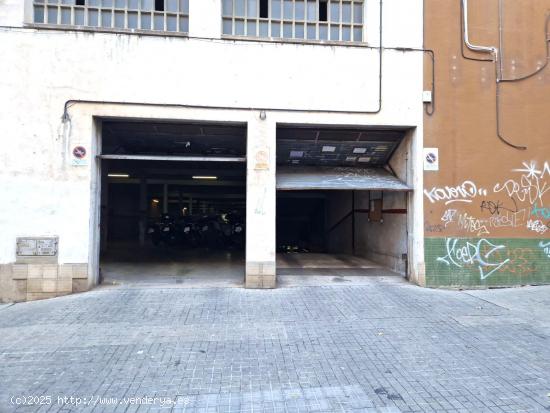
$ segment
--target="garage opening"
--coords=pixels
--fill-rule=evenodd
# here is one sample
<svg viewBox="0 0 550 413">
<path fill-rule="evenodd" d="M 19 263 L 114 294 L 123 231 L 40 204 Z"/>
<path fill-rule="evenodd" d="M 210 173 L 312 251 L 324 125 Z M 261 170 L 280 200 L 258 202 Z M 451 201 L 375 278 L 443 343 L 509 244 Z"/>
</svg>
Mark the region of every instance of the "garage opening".
<svg viewBox="0 0 550 413">
<path fill-rule="evenodd" d="M 406 275 L 408 264 L 407 208 L 409 187 L 407 180 L 409 142 L 405 130 L 388 130 L 321 128 L 282 126 L 277 129 L 277 270 L 278 276 L 325 275 L 340 277 L 363 275 Z"/>
<path fill-rule="evenodd" d="M 102 156 L 100 271 L 100 281 L 107 283 L 121 283 L 180 284 L 184 286 L 241 286 L 244 281 L 244 261 L 246 222 L 246 125 L 207 123 L 181 123 L 107 120 L 102 123 Z"/>
</svg>

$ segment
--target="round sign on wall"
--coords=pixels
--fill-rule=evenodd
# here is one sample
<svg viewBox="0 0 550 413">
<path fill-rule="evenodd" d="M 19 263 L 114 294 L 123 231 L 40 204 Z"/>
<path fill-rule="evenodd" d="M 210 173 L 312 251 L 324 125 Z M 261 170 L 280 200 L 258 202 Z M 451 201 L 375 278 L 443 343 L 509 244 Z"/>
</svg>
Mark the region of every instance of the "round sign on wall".
<svg viewBox="0 0 550 413">
<path fill-rule="evenodd" d="M 78 159 L 82 159 L 86 157 L 86 152 L 87 154 L 86 148 L 85 148 L 82 146 L 77 146 L 73 148 L 73 156 Z"/>
<path fill-rule="evenodd" d="M 424 170 L 429 171 L 438 171 L 439 169 L 439 158 L 438 154 L 439 154 L 438 148 L 424 148 Z"/>
<path fill-rule="evenodd" d="M 88 161 L 87 156 L 87 150 L 84 146 L 80 145 L 78 145 L 73 147 L 72 152 L 72 160 L 71 162 L 73 166 L 80 166 L 87 165 Z"/>
</svg>

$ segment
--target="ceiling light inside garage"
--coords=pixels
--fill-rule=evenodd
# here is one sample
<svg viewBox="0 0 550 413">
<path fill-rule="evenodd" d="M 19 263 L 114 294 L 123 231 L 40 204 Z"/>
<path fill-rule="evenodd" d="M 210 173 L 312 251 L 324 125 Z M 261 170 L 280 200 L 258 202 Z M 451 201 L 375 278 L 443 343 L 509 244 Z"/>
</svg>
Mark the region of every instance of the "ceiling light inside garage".
<svg viewBox="0 0 550 413">
<path fill-rule="evenodd" d="M 219 178 L 216 176 L 193 176 L 192 178 L 196 180 L 216 180 Z"/>
<path fill-rule="evenodd" d="M 290 158 L 299 158 L 303 157 L 304 153 L 303 151 L 290 151 Z"/>
<path fill-rule="evenodd" d="M 356 147 L 358 148 L 354 148 L 353 151 L 354 154 L 362 154 L 366 153 L 366 148 Z"/>
<path fill-rule="evenodd" d="M 127 174 L 115 173 L 111 173 L 113 174 L 108 174 L 108 177 L 113 178 L 129 178 L 129 175 Z"/>
<path fill-rule="evenodd" d="M 358 162 L 365 163 L 369 162 L 371 161 L 371 157 L 359 157 Z"/>
<path fill-rule="evenodd" d="M 322 148 L 322 152 L 335 152 L 336 148 L 335 146 L 323 146 Z"/>
<path fill-rule="evenodd" d="M 347 157 L 346 158 L 346 162 L 355 162 L 357 159 L 358 158 L 353 156 L 349 156 Z"/>
</svg>

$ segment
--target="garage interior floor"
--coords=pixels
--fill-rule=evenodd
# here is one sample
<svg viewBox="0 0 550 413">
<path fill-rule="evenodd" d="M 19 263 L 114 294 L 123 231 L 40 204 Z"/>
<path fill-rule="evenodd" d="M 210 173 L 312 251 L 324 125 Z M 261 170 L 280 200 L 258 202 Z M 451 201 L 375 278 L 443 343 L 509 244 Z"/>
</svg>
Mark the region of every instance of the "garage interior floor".
<svg viewBox="0 0 550 413">
<path fill-rule="evenodd" d="M 122 284 L 127 285 L 146 284 L 153 285 L 158 284 L 162 285 L 171 284 L 177 286 L 194 288 L 221 287 L 242 287 L 244 283 L 244 253 L 240 251 L 208 251 L 200 249 L 186 250 L 177 247 L 160 249 L 152 246 L 130 248 L 126 245 L 111 246 L 110 254 L 104 257 L 101 264 L 101 272 L 103 279 L 103 284 L 108 285 Z M 206 253 L 209 259 L 204 259 Z"/>
<path fill-rule="evenodd" d="M 244 286 L 244 254 L 240 251 L 228 251 L 208 252 L 208 260 L 204 261 L 204 255 L 207 251 L 198 250 L 183 251 L 177 248 L 160 250 L 152 246 L 138 249 L 129 247 L 129 245 L 119 245 L 112 248 L 112 257 L 108 255 L 102 260 L 101 271 L 104 286 L 124 285 L 129 286 L 156 286 L 164 288 L 169 285 L 173 287 L 184 288 L 236 288 Z M 372 277 L 403 277 L 365 258 L 342 254 L 293 253 L 291 254 L 277 254 L 277 263 L 278 283 L 280 287 L 294 287 L 314 285 L 327 285 L 340 282 L 359 284 L 372 281 Z"/>
<path fill-rule="evenodd" d="M 387 268 L 365 258 L 346 254 L 314 253 L 289 253 L 283 254 L 277 254 L 277 273 L 280 280 L 285 280 L 293 284 L 298 283 L 302 280 L 307 285 L 313 282 L 327 283 L 322 277 L 335 277 L 340 280 L 355 281 L 365 276 L 386 277 L 403 277 Z"/>
</svg>

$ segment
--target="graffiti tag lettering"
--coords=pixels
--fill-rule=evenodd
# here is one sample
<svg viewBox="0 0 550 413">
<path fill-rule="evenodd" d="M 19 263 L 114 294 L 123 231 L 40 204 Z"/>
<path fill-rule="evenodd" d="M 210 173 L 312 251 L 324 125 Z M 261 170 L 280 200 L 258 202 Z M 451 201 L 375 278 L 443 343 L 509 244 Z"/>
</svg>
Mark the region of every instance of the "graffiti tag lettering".
<svg viewBox="0 0 550 413">
<path fill-rule="evenodd" d="M 450 209 L 446 210 L 441 219 L 441 221 L 443 221 L 446 228 L 450 223 L 454 222 L 456 216 L 458 212 L 458 210 L 454 209 Z"/>
<path fill-rule="evenodd" d="M 449 266 L 455 266 L 459 268 L 469 265 L 477 266 L 481 280 L 484 280 L 507 264 L 511 260 L 508 258 L 504 259 L 499 257 L 496 252 L 507 248 L 503 245 L 496 245 L 485 239 L 481 239 L 475 243 L 465 241 L 463 245 L 460 245 L 460 240 L 455 238 L 446 238 L 446 249 L 447 255 L 443 257 L 438 257 L 437 261 L 442 262 Z"/>
<path fill-rule="evenodd" d="M 532 208 L 531 212 L 531 216 L 537 217 L 545 219 L 550 219 L 550 208 L 538 207 L 536 203 L 535 203 Z"/>
<path fill-rule="evenodd" d="M 438 233 L 443 232 L 444 228 L 444 226 L 440 224 L 432 225 L 427 222 L 425 222 L 425 226 L 424 228 L 426 232 L 436 232 Z"/>
<path fill-rule="evenodd" d="M 516 228 L 524 224 L 525 220 L 526 211 L 524 210 L 512 213 L 507 212 L 502 214 L 496 215 L 486 218 L 477 218 L 465 212 L 461 213 L 455 209 L 447 209 L 441 219 L 445 224 L 445 228 L 450 224 L 455 222 L 458 229 L 471 233 L 475 233 L 479 236 L 489 234 L 491 229 L 506 227 Z"/>
<path fill-rule="evenodd" d="M 481 211 L 487 210 L 492 215 L 499 215 L 503 211 L 514 212 L 518 212 L 518 208 L 516 203 L 514 199 L 512 197 L 512 201 L 514 202 L 514 209 L 512 209 L 505 207 L 503 203 L 500 201 L 482 201 L 480 207 Z"/>
<path fill-rule="evenodd" d="M 469 232 L 475 233 L 479 236 L 489 234 L 487 227 L 489 221 L 485 219 L 478 219 L 465 213 L 460 215 L 458 221 L 458 227 Z"/>
<path fill-rule="evenodd" d="M 532 205 L 536 202 L 543 204 L 543 197 L 550 189 L 550 185 L 543 179 L 548 175 L 550 178 L 550 165 L 546 161 L 543 168 L 539 170 L 535 161 L 531 161 L 530 165 L 523 161 L 524 168 L 516 169 L 512 171 L 522 173 L 518 180 L 514 179 L 509 179 L 503 183 L 497 183 L 492 190 L 497 194 L 503 191 L 509 196 L 523 202 L 528 202 Z"/>
<path fill-rule="evenodd" d="M 440 201 L 445 201 L 446 206 L 447 205 L 454 202 L 462 202 L 471 203 L 473 198 L 479 195 L 486 196 L 488 192 L 482 188 L 478 188 L 474 182 L 467 180 L 460 185 L 453 187 L 447 186 L 443 188 L 438 187 L 434 187 L 429 190 L 424 190 L 426 197 L 433 203 Z"/>
<path fill-rule="evenodd" d="M 548 226 L 539 220 L 529 220 L 527 223 L 527 229 L 531 230 L 539 234 L 544 234 L 547 230 L 548 232 Z"/>
</svg>

